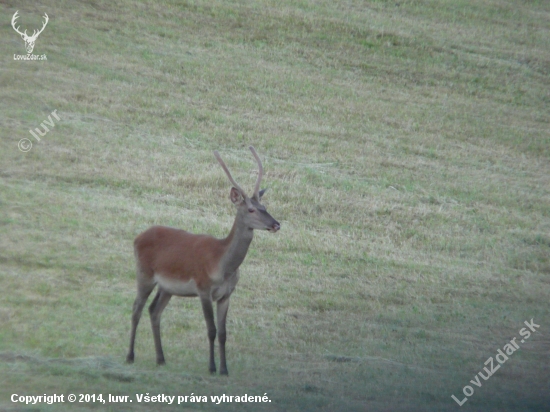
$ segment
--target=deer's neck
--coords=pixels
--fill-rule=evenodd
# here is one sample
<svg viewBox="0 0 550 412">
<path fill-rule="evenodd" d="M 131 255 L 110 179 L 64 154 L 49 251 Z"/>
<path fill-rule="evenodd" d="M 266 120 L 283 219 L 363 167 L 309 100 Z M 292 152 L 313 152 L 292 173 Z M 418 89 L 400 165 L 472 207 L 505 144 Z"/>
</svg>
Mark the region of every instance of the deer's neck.
<svg viewBox="0 0 550 412">
<path fill-rule="evenodd" d="M 222 265 L 224 273 L 233 273 L 241 264 L 245 258 L 253 238 L 253 230 L 245 226 L 239 213 L 238 213 L 236 217 L 232 228 L 229 234 L 223 241 L 227 248 L 222 260 Z"/>
</svg>

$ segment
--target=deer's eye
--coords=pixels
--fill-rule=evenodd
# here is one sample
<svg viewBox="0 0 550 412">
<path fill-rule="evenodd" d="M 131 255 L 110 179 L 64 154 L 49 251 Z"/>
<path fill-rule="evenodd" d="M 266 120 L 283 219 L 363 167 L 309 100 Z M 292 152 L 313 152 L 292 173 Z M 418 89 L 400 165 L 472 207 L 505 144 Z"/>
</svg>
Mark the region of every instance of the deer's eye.
<svg viewBox="0 0 550 412">
<path fill-rule="evenodd" d="M 249 208 L 248 210 L 251 214 L 252 213 L 255 211 L 253 208 Z"/>
</svg>

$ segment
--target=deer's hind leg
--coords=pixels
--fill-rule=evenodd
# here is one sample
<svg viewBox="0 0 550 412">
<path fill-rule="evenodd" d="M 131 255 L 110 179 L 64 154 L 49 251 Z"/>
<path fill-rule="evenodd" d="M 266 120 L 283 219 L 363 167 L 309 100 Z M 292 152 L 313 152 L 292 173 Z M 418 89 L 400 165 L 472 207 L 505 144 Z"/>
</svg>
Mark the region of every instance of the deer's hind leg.
<svg viewBox="0 0 550 412">
<path fill-rule="evenodd" d="M 130 347 L 126 359 L 127 363 L 133 363 L 134 359 L 134 350 L 137 327 L 139 323 L 142 311 L 149 296 L 157 284 L 151 279 L 147 279 L 138 267 L 138 273 L 137 277 L 138 281 L 137 292 L 137 296 L 134 302 L 133 306 L 131 326 Z"/>
<path fill-rule="evenodd" d="M 149 311 L 150 315 L 155 345 L 157 364 L 160 365 L 165 364 L 165 360 L 164 356 L 161 342 L 160 329 L 160 321 L 161 315 L 163 311 L 171 299 L 172 295 L 159 287 L 158 291 L 154 299 L 149 307 Z"/>
</svg>

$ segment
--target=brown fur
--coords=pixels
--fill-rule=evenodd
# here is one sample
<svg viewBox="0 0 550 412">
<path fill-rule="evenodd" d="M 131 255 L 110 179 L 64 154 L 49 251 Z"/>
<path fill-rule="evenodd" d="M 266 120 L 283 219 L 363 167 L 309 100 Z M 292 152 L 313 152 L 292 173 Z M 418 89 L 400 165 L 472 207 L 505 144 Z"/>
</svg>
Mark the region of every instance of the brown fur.
<svg viewBox="0 0 550 412">
<path fill-rule="evenodd" d="M 200 289 L 210 288 L 212 282 L 209 275 L 218 272 L 218 263 L 226 251 L 231 240 L 232 236 L 221 240 L 208 235 L 196 235 L 183 230 L 160 226 L 154 226 L 137 236 L 134 242 L 134 249 L 137 262 L 144 275 L 152 278 L 156 272 L 166 277 L 187 281 L 193 278 Z"/>
</svg>

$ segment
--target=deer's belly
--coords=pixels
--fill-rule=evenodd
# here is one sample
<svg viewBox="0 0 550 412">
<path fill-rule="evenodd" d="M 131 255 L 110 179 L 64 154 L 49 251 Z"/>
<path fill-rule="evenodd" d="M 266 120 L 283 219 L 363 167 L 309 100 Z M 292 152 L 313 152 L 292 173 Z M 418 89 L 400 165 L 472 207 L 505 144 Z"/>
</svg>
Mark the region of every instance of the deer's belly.
<svg viewBox="0 0 550 412">
<path fill-rule="evenodd" d="M 165 277 L 161 275 L 155 274 L 154 278 L 160 288 L 173 295 L 190 297 L 198 295 L 197 285 L 194 279 L 187 280 L 187 281 Z"/>
<path fill-rule="evenodd" d="M 155 274 L 154 278 L 159 287 L 160 288 L 173 295 L 185 297 L 191 297 L 198 296 L 199 294 L 196 281 L 194 279 L 184 280 L 169 277 L 159 274 Z M 217 301 L 229 295 L 233 292 L 238 281 L 238 272 L 236 272 L 221 281 L 216 282 L 212 282 L 210 293 L 213 301 Z"/>
</svg>

